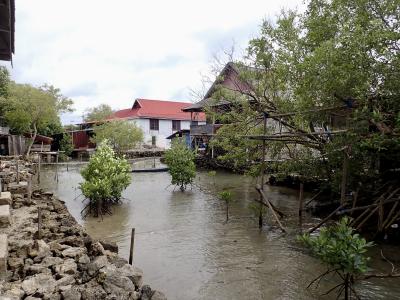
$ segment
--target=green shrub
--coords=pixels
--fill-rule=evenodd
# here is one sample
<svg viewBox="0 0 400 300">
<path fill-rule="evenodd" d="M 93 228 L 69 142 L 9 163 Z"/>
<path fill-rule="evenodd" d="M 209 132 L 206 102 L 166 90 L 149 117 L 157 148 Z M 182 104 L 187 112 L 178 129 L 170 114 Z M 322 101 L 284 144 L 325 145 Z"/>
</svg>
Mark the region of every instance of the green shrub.
<svg viewBox="0 0 400 300">
<path fill-rule="evenodd" d="M 233 198 L 233 193 L 231 191 L 227 190 L 224 190 L 218 193 L 218 197 L 220 200 L 225 202 L 226 206 L 226 222 L 228 222 L 229 218 L 229 205 Z"/>
<path fill-rule="evenodd" d="M 88 213 L 98 216 L 104 212 L 109 212 L 108 206 L 115 203 L 118 203 L 122 195 L 123 190 L 131 183 L 131 177 L 130 173 L 131 169 L 129 163 L 123 158 L 118 158 L 106 140 L 105 142 L 100 145 L 95 153 L 90 159 L 89 164 L 80 172 L 85 181 L 79 185 L 84 196 L 90 201 L 88 207 Z"/>
<path fill-rule="evenodd" d="M 193 151 L 187 148 L 187 147 L 183 141 L 179 139 L 174 140 L 171 149 L 167 150 L 165 154 L 165 161 L 169 168 L 169 173 L 172 177 L 171 182 L 173 184 L 179 186 L 180 190 L 184 191 L 188 185 L 192 183 L 196 175 L 196 169 L 194 161 L 195 155 Z"/>
<path fill-rule="evenodd" d="M 355 292 L 352 286 L 356 275 L 360 275 L 366 272 L 368 268 L 367 264 L 369 259 L 366 255 L 367 249 L 374 244 L 367 241 L 358 234 L 354 233 L 354 229 L 349 224 L 349 219 L 345 217 L 334 225 L 327 227 L 321 229 L 318 236 L 312 236 L 305 234 L 299 237 L 299 240 L 311 250 L 314 255 L 327 265 L 328 270 L 324 275 L 334 272 L 344 281 L 336 287 L 339 291 L 339 296 L 344 290 L 345 294 L 345 299 L 348 299 L 349 291 Z"/>
</svg>

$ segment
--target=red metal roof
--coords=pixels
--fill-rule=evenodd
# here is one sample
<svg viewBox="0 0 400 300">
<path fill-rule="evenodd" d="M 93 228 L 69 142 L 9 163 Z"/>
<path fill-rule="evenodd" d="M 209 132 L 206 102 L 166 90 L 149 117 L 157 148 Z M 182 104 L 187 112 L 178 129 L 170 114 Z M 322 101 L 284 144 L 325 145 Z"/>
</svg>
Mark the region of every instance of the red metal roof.
<svg viewBox="0 0 400 300">
<path fill-rule="evenodd" d="M 117 111 L 111 115 L 108 119 L 127 118 L 151 118 L 160 119 L 183 120 L 191 120 L 191 114 L 187 112 L 183 112 L 182 109 L 187 107 L 191 105 L 191 103 L 158 100 L 142 99 L 136 99 L 131 109 L 125 109 Z M 201 112 L 193 115 L 193 119 L 197 121 L 206 121 L 205 113 Z"/>
</svg>

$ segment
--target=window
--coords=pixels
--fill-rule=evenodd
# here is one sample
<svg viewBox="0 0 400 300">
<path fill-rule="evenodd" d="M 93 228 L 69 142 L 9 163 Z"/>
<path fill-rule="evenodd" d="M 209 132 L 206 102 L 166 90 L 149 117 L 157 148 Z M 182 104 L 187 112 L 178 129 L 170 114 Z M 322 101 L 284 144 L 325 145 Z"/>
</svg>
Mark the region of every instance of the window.
<svg viewBox="0 0 400 300">
<path fill-rule="evenodd" d="M 191 125 L 198 125 L 198 121 L 191 121 Z"/>
<path fill-rule="evenodd" d="M 179 120 L 172 120 L 172 130 L 175 131 L 179 131 L 181 128 L 181 121 Z"/>
<path fill-rule="evenodd" d="M 159 130 L 159 120 L 157 119 L 150 119 L 150 130 Z"/>
</svg>

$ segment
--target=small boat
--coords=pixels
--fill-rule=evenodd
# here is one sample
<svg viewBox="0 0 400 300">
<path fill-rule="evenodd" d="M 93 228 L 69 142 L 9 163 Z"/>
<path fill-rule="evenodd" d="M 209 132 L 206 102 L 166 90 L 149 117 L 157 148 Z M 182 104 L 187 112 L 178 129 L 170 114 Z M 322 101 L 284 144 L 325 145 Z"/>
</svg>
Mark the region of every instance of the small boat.
<svg viewBox="0 0 400 300">
<path fill-rule="evenodd" d="M 152 168 L 138 169 L 132 169 L 133 174 L 134 173 L 138 173 L 153 172 L 165 172 L 169 170 L 169 168 L 167 167 L 160 167 L 156 168 Z"/>
</svg>

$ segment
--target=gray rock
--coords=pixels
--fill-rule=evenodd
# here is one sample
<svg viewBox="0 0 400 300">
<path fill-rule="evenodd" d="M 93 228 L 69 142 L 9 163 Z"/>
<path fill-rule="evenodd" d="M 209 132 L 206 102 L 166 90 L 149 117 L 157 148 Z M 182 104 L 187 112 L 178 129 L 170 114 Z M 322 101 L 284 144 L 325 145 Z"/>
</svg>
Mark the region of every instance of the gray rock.
<svg viewBox="0 0 400 300">
<path fill-rule="evenodd" d="M 107 257 L 103 255 L 104 256 L 99 256 L 95 258 L 92 262 L 88 264 L 87 269 L 88 274 L 91 276 L 95 275 L 98 271 L 100 269 L 109 263 L 108 262 Z"/>
<path fill-rule="evenodd" d="M 99 243 L 103 246 L 104 250 L 108 250 L 115 253 L 118 253 L 118 246 L 115 242 L 111 242 L 107 241 L 99 240 Z"/>
<path fill-rule="evenodd" d="M 85 254 L 80 257 L 79 258 L 78 262 L 81 264 L 86 264 L 90 263 L 90 259 L 88 255 Z"/>
<path fill-rule="evenodd" d="M 133 282 L 135 286 L 140 287 L 142 286 L 143 282 L 143 271 L 140 269 L 136 267 L 132 266 L 128 264 L 126 264 L 120 268 L 118 268 L 118 273 L 122 275 L 123 276 L 127 277 Z"/>
<path fill-rule="evenodd" d="M 41 263 L 44 266 L 49 267 L 60 264 L 63 262 L 63 259 L 59 257 L 48 256 L 43 259 Z"/>
<path fill-rule="evenodd" d="M 127 277 L 123 276 L 119 274 L 114 266 L 108 266 L 100 270 L 99 278 L 100 277 L 104 278 L 103 285 L 104 289 L 107 293 L 116 297 L 116 299 L 129 299 L 129 295 L 135 291 L 135 287 L 131 280 Z"/>
<path fill-rule="evenodd" d="M 64 300 L 80 300 L 81 298 L 81 293 L 76 289 L 72 288 L 61 292 L 63 299 Z"/>
<path fill-rule="evenodd" d="M 141 292 L 141 300 L 151 300 L 152 297 L 154 293 L 149 285 L 144 285 L 143 287 L 142 285 Z"/>
<path fill-rule="evenodd" d="M 19 258 L 13 257 L 8 259 L 8 265 L 11 270 L 14 270 L 24 266 L 24 261 L 23 259 L 18 257 Z"/>
<path fill-rule="evenodd" d="M 89 254 L 92 256 L 100 256 L 105 254 L 105 252 L 103 246 L 98 242 L 96 242 L 91 244 Z"/>
<path fill-rule="evenodd" d="M 85 300 L 105 300 L 107 295 L 107 294 L 101 286 L 97 283 L 96 279 L 94 279 L 85 285 L 81 293 L 82 298 L 80 299 Z"/>
<path fill-rule="evenodd" d="M 66 274 L 74 275 L 77 271 L 77 265 L 74 260 L 75 259 L 69 258 L 65 260 L 64 261 L 64 262 L 54 267 L 55 272 L 61 275 Z"/>
<path fill-rule="evenodd" d="M 74 276 L 70 275 L 66 275 L 60 279 L 56 281 L 56 284 L 59 289 L 62 289 L 62 287 L 74 284 L 75 282 L 75 280 Z"/>
<path fill-rule="evenodd" d="M 51 274 L 51 270 L 47 267 L 41 264 L 34 264 L 32 265 L 28 265 L 24 267 L 25 272 L 27 276 L 29 276 L 41 273 L 46 274 L 52 275 Z"/>
<path fill-rule="evenodd" d="M 78 247 L 71 247 L 67 249 L 66 249 L 63 251 L 62 252 L 63 257 L 70 257 L 76 259 L 77 259 L 85 254 L 86 254 L 86 248 Z"/>
<path fill-rule="evenodd" d="M 51 294 L 46 294 L 43 296 L 43 300 L 61 300 L 61 295 L 58 293 L 53 293 Z"/>
<path fill-rule="evenodd" d="M 56 287 L 56 282 L 54 278 L 50 275 L 46 274 L 38 274 L 33 276 L 29 277 L 22 282 L 22 288 L 27 295 L 32 295 L 37 292 L 42 294 L 47 293 L 45 294 L 50 294 L 54 292 Z"/>
<path fill-rule="evenodd" d="M 3 297 L 8 297 L 10 299 L 15 300 L 13 299 L 19 300 L 24 298 L 25 293 L 21 286 L 21 284 L 11 283 L 11 287 L 4 293 Z M 1 296 L 0 299 L 2 299 Z M 8 298 L 4 298 L 6 299 Z"/>
</svg>

